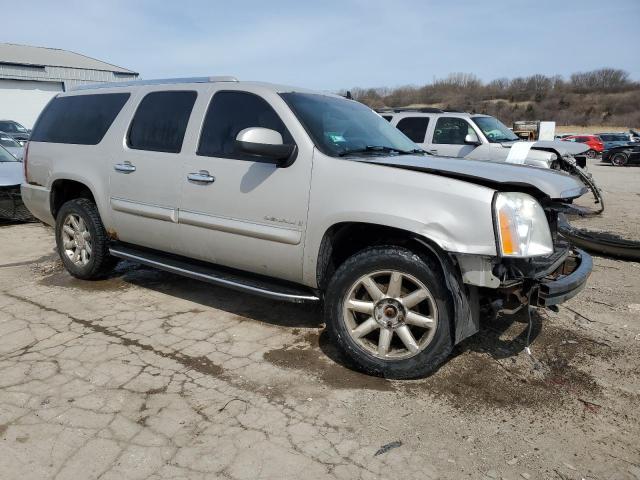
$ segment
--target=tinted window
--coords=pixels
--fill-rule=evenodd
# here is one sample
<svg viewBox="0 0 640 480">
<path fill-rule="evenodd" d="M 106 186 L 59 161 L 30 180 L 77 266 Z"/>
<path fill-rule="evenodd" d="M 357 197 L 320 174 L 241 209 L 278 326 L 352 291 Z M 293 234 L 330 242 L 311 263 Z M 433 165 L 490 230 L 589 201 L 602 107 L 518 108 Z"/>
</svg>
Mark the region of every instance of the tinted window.
<svg viewBox="0 0 640 480">
<path fill-rule="evenodd" d="M 394 118 L 392 116 L 382 115 L 382 119 L 383 118 L 389 122 L 392 122 L 390 121 Z"/>
<path fill-rule="evenodd" d="M 82 95 L 54 98 L 47 106 L 40 117 L 31 136 L 31 141 L 55 143 L 95 145 L 100 142 L 129 97 L 130 93 L 115 93 L 113 94 L 102 94 Z"/>
<path fill-rule="evenodd" d="M 0 130 L 9 133 L 26 133 L 27 129 L 21 125 L 16 122 L 10 121 L 0 121 Z"/>
<path fill-rule="evenodd" d="M 466 135 L 469 134 L 475 135 L 475 133 L 467 121 L 461 118 L 447 117 L 441 117 L 437 121 L 433 138 L 433 144 L 447 144 L 464 145 Z"/>
<path fill-rule="evenodd" d="M 429 117 L 407 117 L 400 120 L 396 126 L 400 130 L 413 141 L 417 143 L 424 143 L 427 129 L 429 121 Z"/>
<path fill-rule="evenodd" d="M 242 159 L 247 160 L 257 160 L 257 157 L 237 151 L 235 143 L 236 136 L 244 129 L 251 127 L 261 127 L 271 129 L 280 133 L 285 144 L 295 143 L 282 121 L 273 109 L 262 97 L 246 92 L 216 92 L 209 106 L 203 126 L 198 151 L 199 155 Z"/>
<path fill-rule="evenodd" d="M 163 92 L 153 92 L 146 95 L 141 102 L 135 114 L 129 130 L 128 139 L 128 146 L 133 149 L 175 153 L 180 153 L 189 118 L 197 96 L 195 91 L 165 91 Z"/>
</svg>

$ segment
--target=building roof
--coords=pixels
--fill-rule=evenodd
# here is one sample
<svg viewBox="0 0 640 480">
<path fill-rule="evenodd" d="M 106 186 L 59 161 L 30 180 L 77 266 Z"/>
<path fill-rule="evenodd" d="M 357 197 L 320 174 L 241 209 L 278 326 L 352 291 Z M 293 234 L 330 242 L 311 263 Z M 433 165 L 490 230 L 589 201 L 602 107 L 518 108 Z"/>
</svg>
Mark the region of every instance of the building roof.
<svg viewBox="0 0 640 480">
<path fill-rule="evenodd" d="M 106 71 L 126 74 L 137 75 L 136 72 L 80 54 L 66 50 L 6 43 L 0 43 L 0 63 L 30 66 L 51 66 L 93 70 Z"/>
</svg>

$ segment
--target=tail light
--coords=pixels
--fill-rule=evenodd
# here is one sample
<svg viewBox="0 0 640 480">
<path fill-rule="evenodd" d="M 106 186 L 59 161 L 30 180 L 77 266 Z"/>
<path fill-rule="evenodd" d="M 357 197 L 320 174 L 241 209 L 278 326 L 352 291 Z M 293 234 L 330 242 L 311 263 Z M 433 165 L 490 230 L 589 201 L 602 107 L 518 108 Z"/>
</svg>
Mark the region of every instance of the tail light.
<svg viewBox="0 0 640 480">
<path fill-rule="evenodd" d="M 29 183 L 28 176 L 28 158 L 29 146 L 29 142 L 27 141 L 24 148 L 23 162 L 23 166 L 24 178 L 26 183 Z"/>
</svg>

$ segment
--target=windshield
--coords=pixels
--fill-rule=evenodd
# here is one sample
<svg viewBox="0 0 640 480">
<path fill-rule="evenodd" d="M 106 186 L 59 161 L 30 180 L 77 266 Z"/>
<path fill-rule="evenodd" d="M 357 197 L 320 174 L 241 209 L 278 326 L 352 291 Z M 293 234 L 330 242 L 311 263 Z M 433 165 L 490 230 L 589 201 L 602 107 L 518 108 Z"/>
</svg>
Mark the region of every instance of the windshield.
<svg viewBox="0 0 640 480">
<path fill-rule="evenodd" d="M 15 162 L 19 161 L 19 160 L 6 150 L 4 147 L 0 146 L 0 162 Z"/>
<path fill-rule="evenodd" d="M 471 117 L 474 122 L 481 130 L 490 143 L 496 143 L 519 140 L 519 137 L 513 133 L 510 129 L 497 119 L 493 117 Z"/>
<path fill-rule="evenodd" d="M 9 133 L 26 133 L 27 129 L 21 125 L 16 122 L 10 121 L 0 121 L 0 130 Z"/>
<path fill-rule="evenodd" d="M 396 153 L 413 153 L 422 152 L 419 146 L 414 143 L 382 117 L 366 106 L 356 101 L 316 94 L 296 93 L 283 93 L 281 95 L 308 132 L 318 149 L 328 155 L 336 157 L 352 154 L 356 155 L 387 155 Z"/>
<path fill-rule="evenodd" d="M 0 135 L 0 144 L 4 147 L 10 147 L 19 148 L 21 147 L 19 143 L 11 137 L 4 135 Z"/>
</svg>

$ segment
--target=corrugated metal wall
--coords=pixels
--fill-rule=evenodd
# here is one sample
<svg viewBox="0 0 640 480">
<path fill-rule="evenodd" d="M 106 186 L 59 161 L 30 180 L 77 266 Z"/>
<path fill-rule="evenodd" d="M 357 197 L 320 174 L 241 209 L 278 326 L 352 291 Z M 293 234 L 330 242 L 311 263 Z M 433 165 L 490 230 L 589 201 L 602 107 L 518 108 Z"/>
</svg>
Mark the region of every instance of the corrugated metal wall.
<svg viewBox="0 0 640 480">
<path fill-rule="evenodd" d="M 105 82 L 124 81 L 136 79 L 137 75 L 110 72 L 110 71 L 89 70 L 63 67 L 55 67 L 51 66 L 41 67 L 36 67 L 17 65 L 0 64 L 0 79 L 47 81 L 63 82 L 65 90 L 84 84 L 96 82 Z"/>
</svg>

